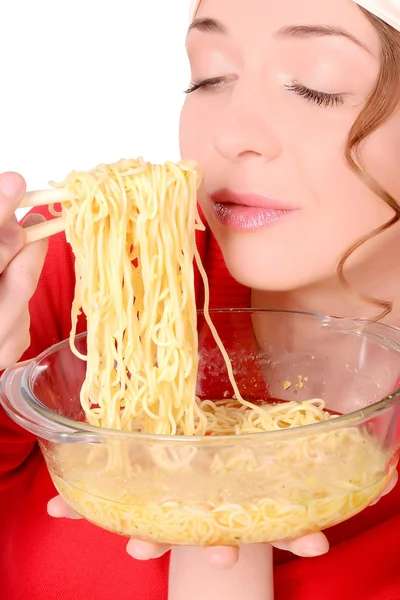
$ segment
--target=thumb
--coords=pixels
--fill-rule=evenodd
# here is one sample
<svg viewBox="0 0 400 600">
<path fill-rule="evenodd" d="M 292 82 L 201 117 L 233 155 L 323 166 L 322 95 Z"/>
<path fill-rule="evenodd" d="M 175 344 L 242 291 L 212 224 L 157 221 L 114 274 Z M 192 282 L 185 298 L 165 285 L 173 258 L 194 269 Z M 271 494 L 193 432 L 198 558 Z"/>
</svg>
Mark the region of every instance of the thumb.
<svg viewBox="0 0 400 600">
<path fill-rule="evenodd" d="M 80 515 L 65 502 L 61 496 L 57 496 L 49 501 L 47 505 L 47 511 L 50 516 L 57 518 L 82 519 L 81 515 Z"/>
</svg>

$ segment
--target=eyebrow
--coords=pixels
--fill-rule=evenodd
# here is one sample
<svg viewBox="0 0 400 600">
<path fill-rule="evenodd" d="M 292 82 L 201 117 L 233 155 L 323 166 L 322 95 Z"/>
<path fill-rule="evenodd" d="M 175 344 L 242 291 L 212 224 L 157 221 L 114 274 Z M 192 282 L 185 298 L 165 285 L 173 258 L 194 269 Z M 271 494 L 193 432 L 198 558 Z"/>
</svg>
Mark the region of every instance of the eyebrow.
<svg viewBox="0 0 400 600">
<path fill-rule="evenodd" d="M 188 35 L 191 31 L 196 30 L 202 32 L 210 33 L 225 34 L 227 33 L 227 29 L 220 21 L 210 18 L 197 18 L 190 24 L 188 31 Z"/>
<path fill-rule="evenodd" d="M 324 25 L 295 25 L 291 26 L 283 27 L 276 33 L 275 37 L 279 38 L 288 37 L 307 38 L 312 37 L 337 36 L 346 38 L 371 54 L 370 49 L 358 39 L 350 33 L 341 28 Z M 227 34 L 228 30 L 220 21 L 212 18 L 196 18 L 191 24 L 188 30 L 188 34 L 194 30 L 207 33 Z"/>
<path fill-rule="evenodd" d="M 275 37 L 279 38 L 288 37 L 307 38 L 311 37 L 334 36 L 338 36 L 346 38 L 371 54 L 371 52 L 368 47 L 364 45 L 361 41 L 350 33 L 340 28 L 336 27 L 322 25 L 302 26 L 290 26 L 279 29 Z"/>
</svg>

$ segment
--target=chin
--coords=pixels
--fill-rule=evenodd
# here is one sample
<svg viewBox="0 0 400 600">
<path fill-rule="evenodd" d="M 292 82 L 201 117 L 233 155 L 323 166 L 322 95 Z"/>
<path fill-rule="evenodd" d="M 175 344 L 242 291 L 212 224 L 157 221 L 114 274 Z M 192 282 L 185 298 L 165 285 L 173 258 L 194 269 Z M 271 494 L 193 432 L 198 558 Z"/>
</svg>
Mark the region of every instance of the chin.
<svg viewBox="0 0 400 600">
<path fill-rule="evenodd" d="M 243 265 L 235 263 L 231 264 L 226 260 L 227 268 L 234 279 L 243 286 L 256 290 L 274 292 L 286 292 L 303 287 L 307 283 L 287 273 L 283 278 L 280 274 L 268 269 L 262 271 L 261 268 L 257 271 L 254 265 Z"/>
<path fill-rule="evenodd" d="M 315 252 L 315 248 L 322 247 L 321 240 L 313 240 L 303 233 L 298 234 L 304 230 L 294 221 L 283 221 L 275 226 L 268 227 L 246 232 L 229 230 L 220 225 L 205 205 L 203 211 L 211 230 L 222 252 L 227 268 L 234 279 L 239 283 L 249 288 L 274 292 L 286 292 L 300 289 L 331 278 L 336 272 L 337 257 L 329 256 L 329 253 Z"/>
<path fill-rule="evenodd" d="M 323 273 L 317 273 L 315 262 L 306 265 L 298 255 L 285 252 L 282 248 L 276 248 L 274 252 L 264 249 L 259 244 L 257 248 L 252 248 L 252 243 L 238 245 L 230 244 L 221 244 L 221 248 L 227 268 L 234 279 L 239 283 L 249 288 L 254 289 L 273 292 L 287 292 L 307 287 L 327 278 L 325 269 Z M 335 270 L 330 271 L 330 277 Z"/>
</svg>

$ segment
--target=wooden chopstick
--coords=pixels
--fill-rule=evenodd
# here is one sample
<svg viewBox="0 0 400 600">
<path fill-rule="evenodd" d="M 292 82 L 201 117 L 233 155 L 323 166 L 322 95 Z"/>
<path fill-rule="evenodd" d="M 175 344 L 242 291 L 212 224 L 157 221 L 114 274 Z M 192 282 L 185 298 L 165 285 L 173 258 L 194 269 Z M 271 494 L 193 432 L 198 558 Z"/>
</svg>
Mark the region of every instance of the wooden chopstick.
<svg viewBox="0 0 400 600">
<path fill-rule="evenodd" d="M 26 208 L 30 207 L 43 206 L 51 204 L 61 203 L 65 201 L 71 200 L 71 196 L 69 192 L 65 188 L 53 189 L 34 191 L 27 192 L 19 206 L 19 208 Z"/>
<path fill-rule="evenodd" d="M 70 200 L 71 196 L 65 188 L 57 189 L 52 189 L 27 192 L 18 208 L 25 208 L 43 206 L 60 203 Z M 51 220 L 28 227 L 25 230 L 27 244 L 49 237 L 65 230 L 65 220 L 62 216 Z"/>
<path fill-rule="evenodd" d="M 25 228 L 26 239 L 26 243 L 29 244 L 35 242 L 39 240 L 44 239 L 61 232 L 65 230 L 65 220 L 63 217 L 53 219 Z"/>
</svg>

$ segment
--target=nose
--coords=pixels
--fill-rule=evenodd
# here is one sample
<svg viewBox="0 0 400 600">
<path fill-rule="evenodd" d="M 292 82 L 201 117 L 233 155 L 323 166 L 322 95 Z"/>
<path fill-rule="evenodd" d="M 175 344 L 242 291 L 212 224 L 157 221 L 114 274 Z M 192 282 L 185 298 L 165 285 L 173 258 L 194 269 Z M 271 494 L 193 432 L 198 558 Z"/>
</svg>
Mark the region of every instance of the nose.
<svg viewBox="0 0 400 600">
<path fill-rule="evenodd" d="M 230 97 L 228 104 L 224 106 L 219 124 L 215 131 L 213 141 L 216 151 L 223 157 L 232 162 L 238 162 L 256 158 L 271 161 L 280 155 L 282 148 L 274 123 L 274 118 L 268 108 L 268 102 L 264 102 L 259 90 L 252 92 L 242 86 L 238 82 Z"/>
</svg>

